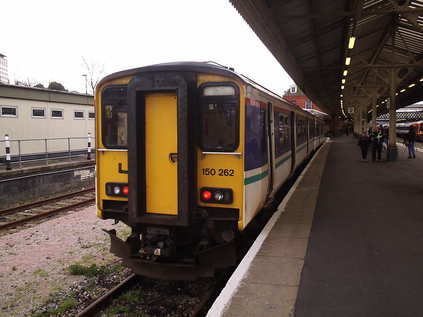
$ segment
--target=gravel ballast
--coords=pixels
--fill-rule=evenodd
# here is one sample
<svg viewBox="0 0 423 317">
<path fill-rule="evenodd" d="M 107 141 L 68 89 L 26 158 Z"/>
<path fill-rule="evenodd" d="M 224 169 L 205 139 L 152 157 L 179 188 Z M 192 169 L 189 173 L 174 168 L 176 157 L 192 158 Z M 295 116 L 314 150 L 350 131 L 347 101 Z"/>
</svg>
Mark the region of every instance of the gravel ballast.
<svg viewBox="0 0 423 317">
<path fill-rule="evenodd" d="M 1 235 L 0 240 L 0 290 L 0 317 L 19 316 L 31 316 L 31 309 L 43 303 L 52 295 L 68 288 L 84 280 L 83 276 L 71 275 L 68 268 L 73 264 L 80 264 L 88 266 L 94 264 L 100 266 L 116 262 L 117 258 L 109 253 L 109 237 L 101 229 L 108 229 L 115 228 L 121 236 L 128 234 L 128 228 L 123 224 L 113 225 L 113 220 L 102 220 L 96 217 L 96 206 L 91 206 L 75 211 L 71 211 L 38 224 L 34 224 L 24 229 L 20 229 L 15 232 Z"/>
</svg>

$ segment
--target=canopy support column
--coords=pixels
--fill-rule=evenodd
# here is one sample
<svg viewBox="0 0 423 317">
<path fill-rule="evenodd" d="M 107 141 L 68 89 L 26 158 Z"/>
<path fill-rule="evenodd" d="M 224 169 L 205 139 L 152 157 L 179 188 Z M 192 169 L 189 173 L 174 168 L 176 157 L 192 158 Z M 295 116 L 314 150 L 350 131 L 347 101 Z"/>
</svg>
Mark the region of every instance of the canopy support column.
<svg viewBox="0 0 423 317">
<path fill-rule="evenodd" d="M 396 73 L 394 69 L 391 69 L 390 74 L 390 97 L 389 102 L 390 100 L 389 111 L 389 136 L 387 152 L 387 161 L 393 161 L 397 160 L 398 152 L 396 142 L 397 142 L 396 131 L 396 123 L 397 119 L 396 112 L 396 96 L 395 94 L 397 81 L 396 78 Z"/>
<path fill-rule="evenodd" d="M 376 97 L 373 97 L 372 100 L 372 130 L 375 131 L 377 126 L 376 122 L 377 116 L 377 108 L 376 101 L 377 101 Z"/>
</svg>

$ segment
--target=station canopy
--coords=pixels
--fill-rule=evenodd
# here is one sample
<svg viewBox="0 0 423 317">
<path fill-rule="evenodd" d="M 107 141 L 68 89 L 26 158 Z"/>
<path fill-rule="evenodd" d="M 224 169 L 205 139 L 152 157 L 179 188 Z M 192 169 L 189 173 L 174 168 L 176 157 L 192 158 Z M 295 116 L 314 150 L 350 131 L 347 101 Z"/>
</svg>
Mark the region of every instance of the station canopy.
<svg viewBox="0 0 423 317">
<path fill-rule="evenodd" d="M 391 86 L 396 88 L 396 108 L 408 105 L 423 99 L 423 0 L 235 0 L 231 0 L 233 5 L 296 83 L 321 109 L 333 115 L 342 114 L 345 107 L 363 104 L 370 106 L 371 100 L 377 100 L 379 113 L 386 112 L 386 102 Z"/>
</svg>

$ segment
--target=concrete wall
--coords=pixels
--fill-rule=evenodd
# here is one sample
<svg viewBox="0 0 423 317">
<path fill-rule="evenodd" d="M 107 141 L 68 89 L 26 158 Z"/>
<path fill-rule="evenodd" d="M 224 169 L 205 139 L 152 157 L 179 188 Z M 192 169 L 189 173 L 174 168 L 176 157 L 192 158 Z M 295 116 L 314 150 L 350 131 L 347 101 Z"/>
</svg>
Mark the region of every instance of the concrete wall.
<svg viewBox="0 0 423 317">
<path fill-rule="evenodd" d="M 19 171 L 8 173 L 3 172 L 0 176 L 0 210 L 41 200 L 44 198 L 50 197 L 94 187 L 94 165 L 91 163 L 85 163 L 83 164 L 75 164 L 63 165 L 60 167 L 41 167 L 23 172 Z"/>
</svg>

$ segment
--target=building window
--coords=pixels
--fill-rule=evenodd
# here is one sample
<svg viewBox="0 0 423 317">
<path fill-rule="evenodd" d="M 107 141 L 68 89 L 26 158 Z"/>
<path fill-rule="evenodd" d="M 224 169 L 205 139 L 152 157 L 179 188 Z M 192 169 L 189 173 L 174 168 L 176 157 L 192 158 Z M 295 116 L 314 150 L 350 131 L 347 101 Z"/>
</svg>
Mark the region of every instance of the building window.
<svg viewBox="0 0 423 317">
<path fill-rule="evenodd" d="M 89 119 L 95 119 L 95 112 L 89 112 Z"/>
<path fill-rule="evenodd" d="M 74 111 L 74 118 L 77 119 L 83 119 L 84 117 L 84 112 L 82 111 Z"/>
<path fill-rule="evenodd" d="M 17 107 L 9 106 L 1 106 L 1 116 L 4 117 L 16 117 L 17 115 Z"/>
<path fill-rule="evenodd" d="M 292 93 L 296 93 L 297 92 L 297 88 L 295 85 L 290 87 L 290 92 Z"/>
<path fill-rule="evenodd" d="M 312 101 L 308 99 L 305 101 L 305 109 L 312 109 Z"/>
<path fill-rule="evenodd" d="M 54 118 L 63 118 L 63 110 L 59 110 L 55 109 L 56 110 L 52 110 L 51 113 L 51 117 Z"/>
<path fill-rule="evenodd" d="M 32 117 L 35 118 L 45 118 L 45 109 L 43 108 L 32 108 Z"/>
</svg>

